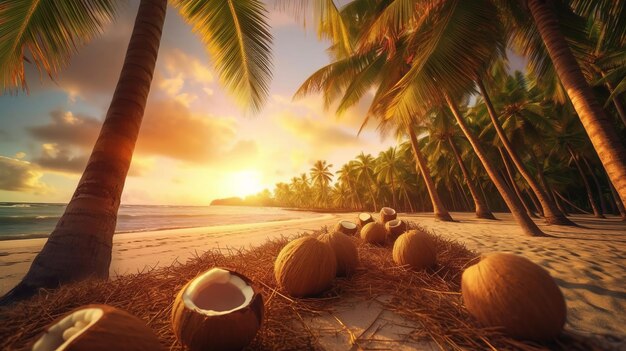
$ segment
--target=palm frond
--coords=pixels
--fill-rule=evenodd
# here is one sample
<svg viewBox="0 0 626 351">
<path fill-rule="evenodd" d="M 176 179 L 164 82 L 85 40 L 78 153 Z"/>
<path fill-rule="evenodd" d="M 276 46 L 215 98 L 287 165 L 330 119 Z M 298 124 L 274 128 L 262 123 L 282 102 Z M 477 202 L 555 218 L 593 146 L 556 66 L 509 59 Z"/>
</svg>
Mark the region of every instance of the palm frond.
<svg viewBox="0 0 626 351">
<path fill-rule="evenodd" d="M 106 0 L 48 1 L 42 0 L 3 0 L 0 4 L 0 84 L 3 91 L 27 88 L 23 64 L 27 60 L 35 65 L 41 73 L 45 73 L 54 79 L 58 73 L 68 62 L 72 54 L 76 53 L 80 47 L 102 32 L 104 26 L 112 20 L 116 13 L 115 1 Z"/>
<path fill-rule="evenodd" d="M 198 34 L 215 63 L 220 80 L 236 97 L 239 102 L 256 112 L 260 110 L 268 95 L 272 71 L 271 49 L 272 37 L 264 3 L 259 0 L 174 0 L 173 3 L 180 11 L 185 20 L 193 26 L 194 33 Z"/>
</svg>

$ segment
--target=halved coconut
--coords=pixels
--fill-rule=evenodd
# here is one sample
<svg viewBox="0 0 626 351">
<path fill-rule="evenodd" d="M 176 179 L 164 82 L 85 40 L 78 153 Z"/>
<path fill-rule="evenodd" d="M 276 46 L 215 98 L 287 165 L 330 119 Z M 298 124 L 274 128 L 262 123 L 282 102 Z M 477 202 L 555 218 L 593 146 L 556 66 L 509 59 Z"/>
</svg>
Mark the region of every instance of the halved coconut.
<svg viewBox="0 0 626 351">
<path fill-rule="evenodd" d="M 375 221 L 370 213 L 360 213 L 358 217 L 358 221 L 359 225 L 361 228 L 367 224 Z"/>
<path fill-rule="evenodd" d="M 32 351 L 91 350 L 97 351 L 114 350 L 164 350 L 158 339 L 147 325 L 140 319 L 122 310 L 106 305 L 87 305 L 76 309 L 51 323 L 32 347 Z"/>
<path fill-rule="evenodd" d="M 436 263 L 436 247 L 433 238 L 428 234 L 424 232 L 416 230 L 411 230 L 399 236 L 394 244 L 392 255 L 394 262 L 400 265 L 407 265 L 414 269 L 419 270 L 431 267 Z"/>
<path fill-rule="evenodd" d="M 314 237 L 306 236 L 290 242 L 281 250 L 275 262 L 274 269 L 275 277 L 278 285 L 290 295 L 296 297 L 302 297 L 315 295 L 320 293 L 327 289 L 331 286 L 337 271 L 337 262 L 334 251 L 329 244 L 321 241 Z"/>
<path fill-rule="evenodd" d="M 363 240 L 371 244 L 384 244 L 386 240 L 387 233 L 383 224 L 372 222 L 367 224 L 361 229 L 361 233 L 360 235 Z"/>
<path fill-rule="evenodd" d="M 355 235 L 357 231 L 357 225 L 354 223 L 350 221 L 344 220 L 340 220 L 336 225 L 334 229 L 334 231 L 348 235 Z"/>
<path fill-rule="evenodd" d="M 346 276 L 355 271 L 359 263 L 358 252 L 353 239 L 346 235 L 338 232 L 334 232 L 332 233 L 321 234 L 318 238 L 321 241 L 327 243 L 333 248 L 337 262 L 337 276 Z"/>
<path fill-rule="evenodd" d="M 396 237 L 405 232 L 407 227 L 406 222 L 403 221 L 399 219 L 389 220 L 386 224 L 385 222 L 385 227 L 389 236 L 392 237 Z"/>
<path fill-rule="evenodd" d="M 481 261 L 465 270 L 462 276 L 462 297 L 468 312 L 478 320 L 485 327 L 502 327 L 505 333 L 516 338 L 542 341 L 557 337 L 561 332 L 566 320 L 566 304 L 562 293 L 555 281 L 545 269 L 523 257 L 505 253 L 494 253 L 483 257 Z"/>
<path fill-rule="evenodd" d="M 388 221 L 396 219 L 397 215 L 396 211 L 392 208 L 388 207 L 383 207 L 380 212 L 381 220 L 381 221 L 384 225 Z"/>
<path fill-rule="evenodd" d="M 191 350 L 239 350 L 245 347 L 253 340 L 263 321 L 264 306 L 262 297 L 253 286 L 250 280 L 244 276 L 236 272 L 221 268 L 212 268 L 187 283 L 180 291 L 174 302 L 172 309 L 172 322 L 173 330 L 179 342 Z"/>
</svg>

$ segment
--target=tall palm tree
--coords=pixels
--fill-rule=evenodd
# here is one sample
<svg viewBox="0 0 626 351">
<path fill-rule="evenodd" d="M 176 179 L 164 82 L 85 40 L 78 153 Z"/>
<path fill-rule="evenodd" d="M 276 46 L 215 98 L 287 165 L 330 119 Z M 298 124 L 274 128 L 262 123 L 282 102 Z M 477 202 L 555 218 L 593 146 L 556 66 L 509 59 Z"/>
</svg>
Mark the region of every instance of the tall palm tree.
<svg viewBox="0 0 626 351">
<path fill-rule="evenodd" d="M 388 149 L 380 153 L 377 159 L 377 166 L 375 170 L 379 180 L 389 184 L 392 197 L 392 204 L 394 208 L 398 208 L 397 193 L 397 185 L 403 165 L 395 147 L 391 147 Z"/>
<path fill-rule="evenodd" d="M 364 187 L 368 189 L 372 201 L 373 211 L 376 212 L 378 208 L 375 194 L 376 188 L 376 183 L 374 180 L 374 158 L 369 154 L 365 155 L 362 151 L 356 158 L 355 165 L 358 179 L 364 183 Z"/>
<path fill-rule="evenodd" d="M 334 166 L 328 163 L 324 160 L 317 160 L 314 164 L 310 171 L 311 177 L 313 184 L 317 185 L 317 191 L 318 189 L 317 198 L 318 206 L 323 207 L 328 205 L 329 186 L 333 176 L 332 172 L 330 172 L 330 167 Z"/>
<path fill-rule="evenodd" d="M 352 160 L 342 166 L 337 172 L 338 180 L 346 183 L 350 191 L 350 196 L 353 200 L 353 208 L 360 209 L 364 208 L 359 194 L 357 178 L 357 168 L 356 161 Z"/>
<path fill-rule="evenodd" d="M 29 296 L 42 287 L 55 287 L 60 284 L 92 277 L 108 278 L 112 244 L 121 195 L 139 131 L 155 67 L 167 6 L 167 0 L 141 0 L 120 76 L 102 128 L 82 177 L 63 215 L 41 251 L 36 257 L 23 280 L 2 299 L 4 303 Z M 0 80 L 3 90 L 25 86 L 24 69 L 24 54 L 29 53 L 31 61 L 41 70 L 54 77 L 81 44 L 88 42 L 116 14 L 113 2 L 104 0 L 48 1 L 11 1 L 3 1 L 0 11 Z M 222 83 L 255 110 L 259 110 L 268 92 L 270 76 L 270 53 L 271 35 L 266 21 L 267 13 L 263 3 L 257 0 L 227 1 L 173 0 L 172 3 L 200 37 L 213 58 Z"/>
</svg>

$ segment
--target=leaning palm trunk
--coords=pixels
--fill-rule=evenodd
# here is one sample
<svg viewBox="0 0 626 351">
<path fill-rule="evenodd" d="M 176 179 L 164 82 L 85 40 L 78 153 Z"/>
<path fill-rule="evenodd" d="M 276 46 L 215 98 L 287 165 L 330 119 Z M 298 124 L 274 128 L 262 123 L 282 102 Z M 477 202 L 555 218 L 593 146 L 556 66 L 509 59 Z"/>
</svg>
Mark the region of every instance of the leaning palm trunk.
<svg viewBox="0 0 626 351">
<path fill-rule="evenodd" d="M 571 156 L 573 160 L 585 187 L 589 203 L 591 207 L 596 218 L 604 218 L 603 214 L 596 204 L 594 200 L 592 191 L 590 185 L 586 176 L 575 153 L 569 144 L 566 144 L 566 147 Z"/>
<path fill-rule="evenodd" d="M 601 209 L 603 214 L 606 214 L 608 211 L 606 202 L 603 195 L 602 188 L 598 179 L 587 159 L 582 154 L 580 158 L 583 160 L 583 161 L 585 165 L 588 172 L 590 173 L 591 177 L 595 184 L 599 199 Z"/>
<path fill-rule="evenodd" d="M 142 0 L 139 9 L 119 80 L 103 125 L 83 175 L 63 215 L 41 251 L 36 257 L 23 280 L 1 300 L 6 303 L 31 296 L 40 288 L 53 288 L 64 283 L 90 278 L 108 279 L 112 248 L 112 240 L 116 225 L 117 213 L 123 188 L 142 120 L 156 62 L 167 5 L 167 0 Z"/>
<path fill-rule="evenodd" d="M 626 209 L 624 205 L 620 199 L 611 183 L 609 181 L 609 186 L 615 203 L 622 219 L 622 221 L 626 221 Z"/>
<path fill-rule="evenodd" d="M 626 202 L 626 148 L 622 143 L 613 123 L 607 117 L 588 84 L 560 29 L 558 21 L 548 2 L 544 0 L 527 0 L 530 11 L 558 75 L 609 177 L 623 202 Z"/>
<path fill-rule="evenodd" d="M 457 122 L 479 158 L 489 176 L 509 208 L 513 216 L 522 228 L 525 234 L 532 236 L 546 236 L 527 214 L 514 193 L 506 185 L 504 181 L 497 172 L 496 168 L 489 159 L 484 151 L 477 138 L 475 137 L 466 123 L 456 105 L 450 97 L 445 93 L 446 100 Z"/>
<path fill-rule="evenodd" d="M 453 221 L 451 216 L 443 204 L 438 193 L 435 185 L 430 175 L 430 171 L 425 158 L 420 150 L 414 130 L 409 127 L 408 132 L 414 155 L 416 159 L 416 169 L 421 173 L 431 200 L 435 217 L 443 221 Z"/>
<path fill-rule="evenodd" d="M 515 176 L 513 168 L 510 163 L 505 152 L 502 147 L 498 147 L 503 164 L 504 164 L 507 176 L 508 176 L 511 187 L 514 191 L 520 202 L 525 209 L 529 217 L 533 218 L 537 218 L 537 216 L 530 207 L 526 200 L 524 198 L 519 186 L 515 180 Z"/>
<path fill-rule="evenodd" d="M 475 213 L 477 218 L 490 219 L 496 219 L 492 213 L 483 199 L 478 193 L 476 187 L 471 179 L 469 172 L 462 159 L 458 149 L 454 143 L 452 138 L 448 137 L 448 142 L 451 148 L 459 166 L 461 170 L 466 184 L 467 184 L 475 206 Z"/>
<path fill-rule="evenodd" d="M 476 81 L 488 111 L 492 123 L 505 149 L 519 172 L 529 185 L 533 192 L 536 196 L 541 206 L 545 221 L 549 224 L 564 225 L 574 226 L 575 224 L 568 219 L 558 208 L 528 170 L 520 157 L 506 135 L 501 125 L 489 96 L 480 78 L 477 78 Z"/>
</svg>

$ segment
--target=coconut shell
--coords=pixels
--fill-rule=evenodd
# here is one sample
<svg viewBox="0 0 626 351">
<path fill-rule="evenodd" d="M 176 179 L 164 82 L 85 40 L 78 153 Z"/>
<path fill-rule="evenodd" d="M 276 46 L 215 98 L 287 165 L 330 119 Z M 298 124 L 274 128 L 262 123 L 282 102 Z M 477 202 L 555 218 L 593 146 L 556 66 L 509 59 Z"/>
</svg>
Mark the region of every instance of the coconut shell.
<svg viewBox="0 0 626 351">
<path fill-rule="evenodd" d="M 557 337 L 561 332 L 566 320 L 566 304 L 562 292 L 548 272 L 538 265 L 523 257 L 504 253 L 496 253 L 485 256 L 481 261 L 465 270 L 462 276 L 462 297 L 468 312 L 477 319 L 479 323 L 487 327 L 502 327 L 505 333 L 515 338 L 541 341 Z"/>
<path fill-rule="evenodd" d="M 407 228 L 406 222 L 398 219 L 393 220 L 389 221 L 385 224 L 385 228 L 387 232 L 387 233 L 390 237 L 394 238 L 405 232 Z"/>
<path fill-rule="evenodd" d="M 59 340 L 60 337 L 54 337 L 51 331 L 52 327 L 60 322 L 67 316 L 84 309 L 91 309 L 96 308 L 103 311 L 102 316 L 92 325 L 75 337 L 64 349 L 68 351 L 108 351 L 113 350 L 128 351 L 133 350 L 138 351 L 143 350 L 147 351 L 152 350 L 166 350 L 157 337 L 144 321 L 124 311 L 108 305 L 97 305 L 95 304 L 82 306 L 57 319 L 47 326 L 44 332 L 37 340 L 41 339 L 45 336 Z M 62 344 L 62 340 L 56 347 L 49 349 L 36 343 L 34 349 L 44 351 L 51 350 L 55 350 Z"/>
<path fill-rule="evenodd" d="M 365 241 L 371 244 L 384 244 L 386 240 L 387 233 L 383 224 L 372 222 L 365 225 L 361 230 L 360 237 Z"/>
<path fill-rule="evenodd" d="M 347 235 L 355 235 L 358 229 L 356 224 L 350 221 L 344 220 L 340 220 L 336 225 L 334 229 L 335 232 L 338 232 Z"/>
<path fill-rule="evenodd" d="M 367 213 L 363 212 L 365 213 L 360 213 L 357 219 L 357 222 L 361 228 L 365 226 L 365 225 L 369 223 L 374 222 L 374 219 L 370 213 Z"/>
<path fill-rule="evenodd" d="M 393 259 L 398 265 L 407 265 L 414 269 L 419 270 L 434 266 L 436 262 L 436 247 L 433 238 L 428 234 L 424 232 L 415 230 L 411 230 L 399 236 L 394 244 L 392 253 Z"/>
<path fill-rule="evenodd" d="M 330 245 L 310 236 L 306 236 L 289 242 L 280 252 L 275 262 L 274 269 L 275 277 L 278 285 L 290 295 L 296 297 L 303 297 L 316 295 L 326 290 L 330 287 L 337 272 L 337 263 L 334 252 Z"/>
<path fill-rule="evenodd" d="M 319 235 L 318 239 L 321 241 L 330 245 L 334 251 L 337 262 L 337 276 L 347 276 L 355 271 L 359 263 L 357 248 L 353 240 L 346 235 L 338 232 Z"/>
<path fill-rule="evenodd" d="M 397 218 L 397 214 L 395 210 L 395 209 L 388 207 L 383 207 L 380 212 L 380 222 L 384 224 L 391 220 L 393 220 Z"/>
<path fill-rule="evenodd" d="M 262 325 L 264 310 L 263 297 L 248 278 L 236 272 L 228 270 L 230 274 L 237 276 L 252 288 L 253 294 L 251 299 L 246 306 L 226 314 L 218 315 L 207 315 L 194 310 L 185 304 L 183 297 L 186 290 L 195 279 L 188 282 L 179 292 L 172 307 L 172 327 L 178 341 L 188 349 L 194 351 L 240 350 L 249 345 Z"/>
</svg>

